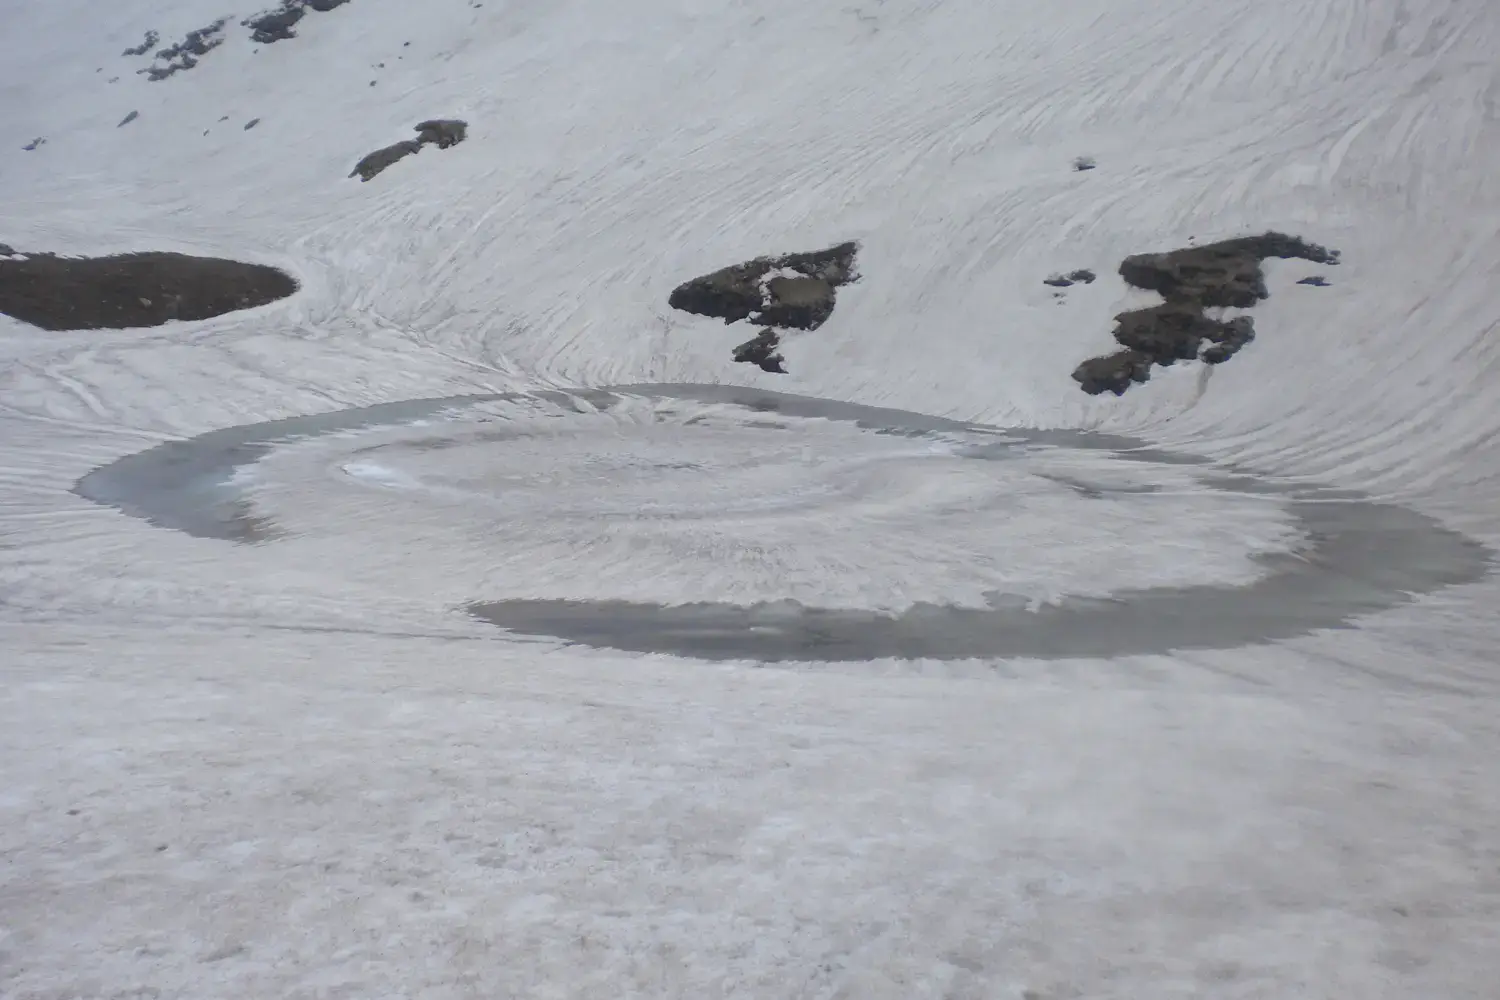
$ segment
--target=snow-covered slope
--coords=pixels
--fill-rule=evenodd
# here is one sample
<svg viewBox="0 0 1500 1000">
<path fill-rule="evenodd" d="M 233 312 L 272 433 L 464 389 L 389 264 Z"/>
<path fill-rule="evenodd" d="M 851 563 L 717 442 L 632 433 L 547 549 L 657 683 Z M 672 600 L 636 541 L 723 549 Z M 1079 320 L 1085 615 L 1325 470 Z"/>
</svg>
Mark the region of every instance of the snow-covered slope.
<svg viewBox="0 0 1500 1000">
<path fill-rule="evenodd" d="M 357 0 L 304 19 L 295 38 L 257 47 L 237 22 L 193 70 L 150 83 L 121 51 L 155 28 L 167 43 L 228 13 L 220 0 L 59 0 L 8 5 L 0 45 L 0 242 L 68 253 L 175 250 L 277 264 L 303 283 L 292 299 L 209 321 L 138 330 L 47 333 L 0 317 L 0 994 L 37 997 L 1488 997 L 1500 970 L 1500 729 L 1495 722 L 1500 590 L 1482 563 L 1500 542 L 1500 75 L 1500 9 L 1488 0 L 854 0 L 850 3 L 555 0 Z M 1327 554 L 1304 628 L 1120 646 L 1131 655 L 1080 658 L 1066 642 L 1034 656 L 776 663 L 614 652 L 507 633 L 462 612 L 471 601 L 776 602 L 865 613 L 1002 602 L 1010 616 L 1095 605 L 1142 633 L 1172 618 L 1160 595 L 1246 588 Z M 1295 284 L 1315 267 L 1272 260 L 1254 343 L 1224 366 L 1176 365 L 1120 398 L 1084 396 L 1068 373 L 1108 348 L 1112 315 L 1150 299 L 1114 276 L 1120 257 L 1274 228 L 1342 250 L 1327 289 Z M 267 532 L 255 545 L 171 530 L 69 492 L 90 471 L 164 442 L 249 424 L 399 401 L 540 391 L 280 443 L 236 468 L 234 484 Z M 785 377 L 728 361 L 750 331 L 671 311 L 666 296 L 678 282 L 758 254 L 810 249 L 859 240 L 861 273 L 824 327 L 789 339 Z M 970 463 L 958 431 L 909 438 L 813 416 L 749 412 L 694 389 L 605 400 L 573 389 L 643 384 L 734 383 L 1005 428 L 1109 431 L 1114 451 L 1054 435 L 1013 461 Z M 1401 511 L 1353 557 L 1286 500 L 1292 492 Z M 434 116 L 467 120 L 468 141 L 403 160 L 367 184 L 346 177 L 358 158 Z M 1055 300 L 1043 277 L 1081 266 L 1102 275 Z M 1131 622 L 1134 595 L 1152 587 L 1154 618 Z"/>
</svg>

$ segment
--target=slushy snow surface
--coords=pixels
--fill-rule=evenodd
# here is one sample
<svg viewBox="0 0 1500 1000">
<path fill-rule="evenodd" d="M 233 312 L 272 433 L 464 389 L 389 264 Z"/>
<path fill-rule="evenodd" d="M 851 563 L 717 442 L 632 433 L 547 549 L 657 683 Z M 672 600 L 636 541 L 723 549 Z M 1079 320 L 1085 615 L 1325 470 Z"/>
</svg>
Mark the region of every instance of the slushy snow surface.
<svg viewBox="0 0 1500 1000">
<path fill-rule="evenodd" d="M 173 40 L 226 14 L 219 0 L 55 0 L 7 6 L 0 58 L 0 239 L 20 249 L 82 254 L 167 250 L 277 264 L 303 283 L 292 299 L 208 321 L 141 330 L 46 333 L 0 316 L 0 994 L 8 998 L 1117 998 L 1493 998 L 1500 978 L 1500 584 L 1478 572 L 1298 634 L 1119 655 L 779 662 L 633 653 L 502 630 L 463 611 L 483 600 L 758 604 L 886 613 L 1011 601 L 1018 614 L 1166 588 L 1253 587 L 1271 564 L 1319 551 L 1275 491 L 1208 489 L 1205 467 L 1413 511 L 1482 551 L 1500 544 L 1500 8 L 1488 0 L 855 0 L 851 3 L 358 0 L 302 20 L 296 38 L 260 47 L 237 24 L 197 68 L 153 84 L 119 53 L 152 28 Z M 1084 396 L 1067 375 L 1081 359 L 1109 350 L 1112 315 L 1152 300 L 1113 277 L 1120 257 L 1271 229 L 1341 249 L 1337 269 L 1273 260 L 1255 342 L 1224 366 L 1176 365 L 1121 398 Z M 263 532 L 247 542 L 178 531 L 70 492 L 89 472 L 160 444 L 235 427 L 387 403 L 472 396 L 434 415 L 276 441 L 224 483 Z M 786 339 L 787 377 L 728 360 L 749 332 L 669 310 L 673 285 L 738 260 L 859 240 L 861 273 L 823 328 Z M 953 436 L 911 437 L 689 397 L 629 394 L 597 407 L 567 395 L 583 387 L 732 383 L 1003 428 L 1098 431 L 1150 443 L 1161 462 L 1060 447 L 974 464 Z M 467 142 L 405 159 L 366 185 L 346 177 L 354 161 L 435 116 L 469 121 Z M 1055 301 L 1042 278 L 1081 266 L 1102 276 Z"/>
</svg>

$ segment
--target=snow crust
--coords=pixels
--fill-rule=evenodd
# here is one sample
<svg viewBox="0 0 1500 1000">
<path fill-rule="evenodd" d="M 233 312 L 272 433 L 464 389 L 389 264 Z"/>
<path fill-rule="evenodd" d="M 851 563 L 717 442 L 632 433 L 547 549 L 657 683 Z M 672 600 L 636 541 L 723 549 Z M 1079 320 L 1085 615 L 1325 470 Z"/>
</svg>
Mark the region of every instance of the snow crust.
<svg viewBox="0 0 1500 1000">
<path fill-rule="evenodd" d="M 0 991 L 15 997 L 479 997 L 1488 998 L 1500 973 L 1500 786 L 1496 710 L 1500 591 L 1493 578 L 1436 589 L 1337 629 L 1222 648 L 1124 656 L 755 664 L 604 651 L 505 633 L 461 611 L 462 602 L 506 598 L 776 601 L 879 611 L 932 600 L 972 606 L 995 588 L 1037 604 L 1140 586 L 1253 585 L 1263 556 L 1305 543 L 1275 497 L 1204 489 L 1187 469 L 1059 450 L 980 466 L 928 442 L 691 401 L 565 408 L 541 396 L 292 441 L 269 449 L 235 483 L 275 535 L 251 545 L 170 530 L 70 492 L 90 471 L 159 444 L 225 428 L 402 400 L 647 383 L 738 383 L 1003 427 L 1109 431 L 1293 484 L 1354 490 L 1500 547 L 1500 81 L 1500 10 L 1485 0 L 1073 0 L 861 0 L 853 5 L 353 0 L 259 51 L 236 29 L 193 70 L 150 84 L 119 53 L 152 27 L 174 40 L 228 12 L 207 0 L 58 0 L 7 8 L 0 58 L 0 240 L 23 250 L 195 252 L 284 266 L 303 291 L 262 309 L 158 329 L 51 334 L 0 317 Z M 1078 361 L 1109 348 L 1110 316 L 1147 301 L 1113 275 L 1121 256 L 1272 228 L 1342 250 L 1328 288 L 1297 287 L 1302 262 L 1271 262 L 1256 342 L 1221 368 L 1181 364 L 1119 399 L 1085 397 L 1067 378 Z M 671 287 L 714 266 L 859 239 L 861 272 L 823 328 L 786 339 L 787 377 L 728 362 L 745 331 L 668 310 Z M 358 157 L 436 116 L 469 121 L 466 143 L 403 160 L 366 185 L 345 178 Z M 1102 275 L 1056 304 L 1042 278 L 1078 266 Z"/>
</svg>

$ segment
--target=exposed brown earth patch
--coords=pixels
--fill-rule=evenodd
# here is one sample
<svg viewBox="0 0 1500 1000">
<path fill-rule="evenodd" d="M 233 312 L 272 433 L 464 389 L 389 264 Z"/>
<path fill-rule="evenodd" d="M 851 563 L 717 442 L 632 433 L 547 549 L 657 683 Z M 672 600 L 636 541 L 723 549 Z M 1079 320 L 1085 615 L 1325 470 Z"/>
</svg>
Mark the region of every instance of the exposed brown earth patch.
<svg viewBox="0 0 1500 1000">
<path fill-rule="evenodd" d="M 1268 296 L 1262 263 L 1268 257 L 1303 259 L 1332 266 L 1339 262 L 1339 252 L 1288 235 L 1273 232 L 1163 253 L 1134 255 L 1123 260 L 1118 271 L 1131 286 L 1161 293 L 1163 304 L 1118 314 L 1114 336 L 1123 349 L 1111 355 L 1086 360 L 1072 374 L 1084 392 L 1121 394 L 1132 385 L 1148 381 L 1152 365 L 1170 365 L 1180 360 L 1201 360 L 1212 365 L 1225 362 L 1254 338 L 1253 320 L 1245 315 L 1225 321 L 1207 315 L 1208 308 L 1250 308 Z"/>
<path fill-rule="evenodd" d="M 170 253 L 149 252 L 94 258 L 64 257 L 51 254 L 33 254 L 0 260 L 0 311 L 18 320 L 49 330 L 117 329 L 156 326 L 174 320 L 200 320 L 266 304 L 290 296 L 299 288 L 294 278 L 280 270 L 264 265 Z"/>
</svg>

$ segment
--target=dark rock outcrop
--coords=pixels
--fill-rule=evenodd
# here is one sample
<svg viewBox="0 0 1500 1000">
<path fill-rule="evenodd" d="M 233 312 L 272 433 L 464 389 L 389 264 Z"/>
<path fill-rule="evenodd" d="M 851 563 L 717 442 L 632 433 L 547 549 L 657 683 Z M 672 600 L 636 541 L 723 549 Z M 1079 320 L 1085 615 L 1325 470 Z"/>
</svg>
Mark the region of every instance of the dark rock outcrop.
<svg viewBox="0 0 1500 1000">
<path fill-rule="evenodd" d="M 1081 363 L 1072 376 L 1087 393 L 1096 394 L 1108 391 L 1120 396 L 1132 383 L 1143 383 L 1149 379 L 1152 358 L 1129 349 L 1109 355 L 1093 358 Z"/>
<path fill-rule="evenodd" d="M 363 182 L 368 181 L 399 160 L 420 151 L 424 145 L 432 144 L 441 149 L 446 149 L 463 141 L 467 135 L 467 122 L 455 119 L 438 119 L 425 121 L 417 125 L 418 138 L 399 142 L 375 151 L 367 155 L 358 162 L 349 177 L 359 176 Z"/>
<path fill-rule="evenodd" d="M 359 176 L 363 182 L 367 182 L 393 164 L 407 156 L 419 152 L 423 144 L 417 140 L 405 140 L 382 148 L 368 154 L 357 163 L 349 177 Z"/>
<path fill-rule="evenodd" d="M 1170 365 L 1179 360 L 1202 360 L 1211 364 L 1223 363 L 1254 339 L 1253 319 L 1243 316 L 1222 322 L 1205 314 L 1207 308 L 1250 308 L 1268 296 L 1261 262 L 1270 257 L 1302 259 L 1333 266 L 1339 262 L 1339 252 L 1284 234 L 1272 232 L 1163 253 L 1134 255 L 1121 262 L 1119 273 L 1133 287 L 1160 292 L 1165 301 L 1159 305 L 1116 315 L 1115 339 L 1126 351 L 1083 362 L 1072 375 L 1086 393 L 1123 392 L 1132 384 L 1147 381 L 1150 364 Z"/>
<path fill-rule="evenodd" d="M 782 374 L 786 373 L 783 356 L 777 352 L 780 342 L 780 335 L 773 329 L 768 328 L 763 330 L 754 338 L 735 347 L 732 356 L 735 362 L 755 364 L 767 372 Z"/>
<path fill-rule="evenodd" d="M 242 26 L 250 28 L 252 41 L 261 44 L 270 44 L 295 37 L 294 27 L 304 16 L 306 11 L 303 4 L 297 0 L 285 0 L 280 8 L 253 16 L 241 22 Z"/>
<path fill-rule="evenodd" d="M 93 258 L 74 258 L 35 253 L 20 259 L 0 260 L 0 312 L 27 323 L 53 331 L 154 326 L 173 320 L 199 320 L 266 304 L 293 294 L 299 286 L 291 276 L 272 267 L 229 260 L 152 252 Z"/>
<path fill-rule="evenodd" d="M 250 17 L 241 23 L 251 29 L 253 42 L 267 44 L 296 37 L 295 27 L 305 15 L 308 9 L 318 12 L 327 12 L 343 5 L 348 0 L 284 0 L 279 8 Z"/>
<path fill-rule="evenodd" d="M 1116 318 L 1117 327 L 1113 336 L 1120 345 L 1146 356 L 1159 365 L 1169 365 L 1179 360 L 1193 360 L 1199 357 L 1199 349 L 1204 341 L 1227 347 L 1229 355 L 1253 338 L 1253 322 L 1250 317 L 1239 317 L 1224 323 L 1206 316 L 1202 310 L 1180 302 L 1169 302 L 1162 305 L 1119 314 Z"/>
<path fill-rule="evenodd" d="M 1093 271 L 1086 269 L 1080 269 L 1064 274 L 1053 274 L 1042 282 L 1052 287 L 1065 288 L 1078 283 L 1089 284 L 1096 280 L 1096 275 Z"/>
<path fill-rule="evenodd" d="M 686 312 L 723 319 L 726 324 L 749 318 L 762 325 L 814 329 L 826 322 L 836 303 L 836 288 L 857 279 L 854 267 L 858 246 L 851 241 L 825 250 L 757 258 L 686 282 L 671 291 L 668 305 Z"/>
<path fill-rule="evenodd" d="M 463 141 L 467 136 L 467 122 L 455 119 L 438 119 L 420 122 L 415 128 L 418 133 L 418 141 L 424 144 L 435 144 L 440 149 L 446 149 Z"/>
<path fill-rule="evenodd" d="M 183 40 L 155 53 L 153 65 L 137 72 L 154 82 L 166 79 L 182 71 L 196 67 L 200 58 L 224 43 L 223 30 L 228 23 L 229 18 L 221 18 L 204 27 L 188 32 Z"/>
<path fill-rule="evenodd" d="M 1160 292 L 1168 301 L 1192 302 L 1204 307 L 1227 307 L 1250 308 L 1268 296 L 1261 262 L 1268 257 L 1305 259 L 1316 263 L 1337 264 L 1338 252 L 1277 232 L 1259 236 L 1239 238 L 1165 253 L 1136 255 L 1126 258 L 1120 265 L 1120 275 L 1134 287 Z"/>
<path fill-rule="evenodd" d="M 784 358 L 779 352 L 780 334 L 774 327 L 815 330 L 828 320 L 836 304 L 836 288 L 859 279 L 854 267 L 859 244 L 850 241 L 824 250 L 788 254 L 777 257 L 759 257 L 683 283 L 670 292 L 669 306 L 689 313 L 723 319 L 727 325 L 748 318 L 767 327 L 753 339 L 735 347 L 732 356 L 736 362 L 755 363 L 767 372 L 785 373 Z"/>
</svg>

